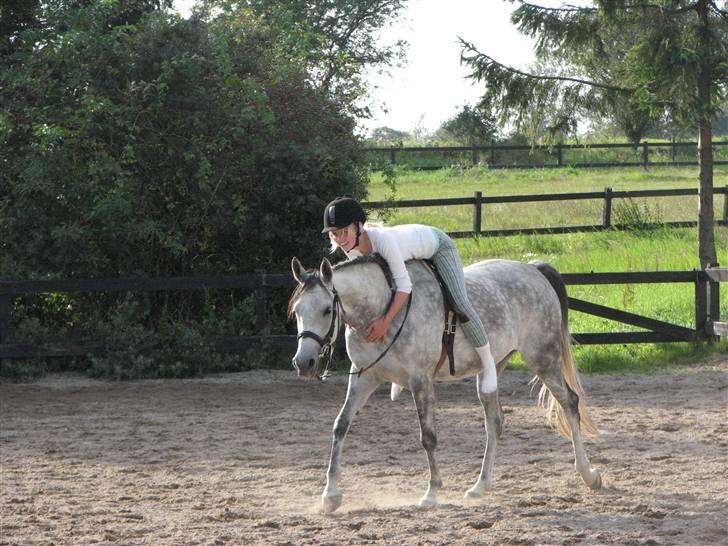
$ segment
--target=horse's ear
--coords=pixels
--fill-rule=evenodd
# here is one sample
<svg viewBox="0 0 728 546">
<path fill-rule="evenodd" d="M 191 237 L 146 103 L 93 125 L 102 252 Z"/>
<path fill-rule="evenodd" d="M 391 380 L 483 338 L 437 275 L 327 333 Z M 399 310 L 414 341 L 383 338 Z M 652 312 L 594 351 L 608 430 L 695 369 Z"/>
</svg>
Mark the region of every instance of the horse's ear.
<svg viewBox="0 0 728 546">
<path fill-rule="evenodd" d="M 293 257 L 291 263 L 291 268 L 294 279 L 300 284 L 303 284 L 310 275 L 303 267 L 297 257 Z"/>
<path fill-rule="evenodd" d="M 320 277 L 323 282 L 327 285 L 331 284 L 333 274 L 332 267 L 329 261 L 325 258 L 323 258 L 320 267 Z"/>
</svg>

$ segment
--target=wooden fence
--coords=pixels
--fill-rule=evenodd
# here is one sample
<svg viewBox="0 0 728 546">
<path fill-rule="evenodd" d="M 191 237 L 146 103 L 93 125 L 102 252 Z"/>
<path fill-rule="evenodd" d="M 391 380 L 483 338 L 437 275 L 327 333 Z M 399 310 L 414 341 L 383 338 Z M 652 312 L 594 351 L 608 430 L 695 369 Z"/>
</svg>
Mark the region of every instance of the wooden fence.
<svg viewBox="0 0 728 546">
<path fill-rule="evenodd" d="M 102 353 L 106 348 L 103 339 L 75 346 L 24 345 L 9 343 L 14 299 L 22 296 L 52 293 L 94 293 L 160 291 L 189 291 L 239 289 L 254 291 L 256 302 L 256 335 L 212 339 L 219 350 L 231 352 L 241 351 L 256 343 L 265 342 L 280 347 L 294 348 L 296 336 L 292 335 L 263 335 L 267 323 L 265 313 L 268 289 L 275 287 L 293 288 L 294 282 L 290 275 L 258 273 L 246 275 L 219 277 L 127 279 L 52 280 L 36 281 L 0 281 L 0 359 L 75 357 Z M 695 320 L 693 328 L 682 326 L 569 297 L 570 307 L 574 310 L 649 330 L 641 332 L 574 333 L 574 341 L 583 344 L 646 343 L 710 340 L 720 336 L 728 336 L 728 323 L 720 321 L 719 283 L 728 281 L 728 269 L 717 268 L 703 271 L 598 273 L 580 273 L 562 274 L 567 285 L 600 284 L 685 283 L 694 285 L 695 303 Z"/>
<path fill-rule="evenodd" d="M 645 141 L 635 145 L 627 143 L 587 144 L 558 144 L 553 146 L 535 145 L 448 146 L 444 147 L 435 146 L 411 147 L 400 146 L 388 147 L 365 147 L 365 152 L 376 157 L 384 158 L 394 165 L 404 165 L 417 170 L 435 170 L 456 164 L 463 165 L 481 165 L 491 168 L 612 167 L 640 166 L 644 167 L 664 165 L 677 166 L 689 166 L 698 164 L 696 142 L 651 142 Z M 728 141 L 713 141 L 716 165 L 728 164 L 728 159 L 720 159 L 725 155 L 723 150 L 728 150 Z M 622 150 L 632 156 L 625 160 L 602 161 L 582 159 L 581 156 L 595 156 L 608 154 L 619 155 Z"/>
<path fill-rule="evenodd" d="M 629 198 L 684 196 L 698 196 L 698 188 L 626 191 L 615 191 L 608 187 L 602 192 L 591 192 L 527 195 L 486 196 L 477 190 L 472 197 L 465 197 L 417 200 L 381 201 L 363 203 L 364 207 L 370 209 L 383 209 L 463 205 L 473 205 L 473 217 L 472 230 L 451 232 L 447 233 L 454 238 L 475 236 L 497 236 L 521 234 L 556 234 L 613 229 L 634 228 L 612 223 L 612 204 L 614 199 Z M 602 221 L 600 224 L 573 226 L 542 227 L 483 230 L 483 210 L 487 204 L 536 202 L 603 199 Z M 724 194 L 723 216 L 715 221 L 717 225 L 728 225 L 728 186 L 714 189 L 714 195 Z M 696 221 L 669 221 L 662 224 L 671 227 L 693 227 L 697 225 Z"/>
<path fill-rule="evenodd" d="M 293 287 L 293 281 L 291 275 L 258 273 L 234 276 L 154 278 L 102 279 L 46 280 L 16 281 L 0 280 L 0 358 L 74 357 L 100 353 L 106 350 L 103 341 L 99 340 L 80 346 L 69 346 L 57 347 L 13 344 L 7 343 L 12 323 L 12 313 L 15 299 L 24 296 L 58 293 L 67 294 L 83 294 L 127 292 L 200 291 L 241 289 L 255 293 L 255 335 L 215 339 L 215 343 L 221 351 L 242 351 L 253 343 L 266 340 L 274 344 L 290 342 L 290 336 L 263 336 L 267 323 L 265 308 L 268 290 L 277 287 Z"/>
<path fill-rule="evenodd" d="M 576 342 L 583 344 L 654 343 L 661 342 L 712 340 L 722 336 L 728 336 L 728 322 L 721 322 L 720 313 L 720 282 L 728 282 L 728 269 L 714 268 L 708 270 L 647 272 L 591 273 L 562 273 L 566 285 L 639 284 L 674 283 L 694 284 L 695 312 L 695 320 L 693 328 L 673 324 L 621 310 L 569 297 L 569 309 L 649 330 L 644 332 L 574 333 L 573 337 Z"/>
</svg>

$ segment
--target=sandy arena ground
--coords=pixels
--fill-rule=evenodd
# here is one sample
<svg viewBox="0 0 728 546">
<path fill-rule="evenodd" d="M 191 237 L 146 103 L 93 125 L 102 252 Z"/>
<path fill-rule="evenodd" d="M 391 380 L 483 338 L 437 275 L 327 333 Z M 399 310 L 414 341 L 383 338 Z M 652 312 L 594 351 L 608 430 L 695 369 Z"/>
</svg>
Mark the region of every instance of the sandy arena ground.
<svg viewBox="0 0 728 546">
<path fill-rule="evenodd" d="M 715 361 L 688 369 L 674 369 L 654 375 L 586 376 L 589 408 L 605 433 L 587 446 L 593 464 L 602 470 L 605 488 L 595 493 L 587 489 L 574 472 L 571 446 L 545 425 L 543 410 L 537 408 L 525 374 L 507 370 L 500 384 L 507 419 L 494 470 L 495 488 L 479 503 L 465 502 L 462 493 L 475 482 L 483 450 L 482 413 L 472 381 L 438 385 L 439 459 L 445 485 L 437 509 L 421 510 L 415 506 L 426 486 L 426 465 L 413 404 L 408 395 L 393 403 L 384 387 L 376 393 L 355 422 L 344 451 L 343 505 L 333 516 L 319 513 L 333 421 L 344 398 L 345 382 L 341 377 L 326 383 L 299 381 L 291 371 L 257 371 L 188 380 L 106 383 L 68 375 L 49 376 L 33 384 L 0 384 L 0 544 L 515 544 L 728 545 L 728 361 Z"/>
</svg>

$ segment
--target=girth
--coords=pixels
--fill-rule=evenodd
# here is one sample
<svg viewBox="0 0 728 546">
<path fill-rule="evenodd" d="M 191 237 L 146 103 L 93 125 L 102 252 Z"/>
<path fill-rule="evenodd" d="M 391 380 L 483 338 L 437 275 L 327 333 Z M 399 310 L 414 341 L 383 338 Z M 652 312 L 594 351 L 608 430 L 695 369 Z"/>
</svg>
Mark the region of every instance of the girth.
<svg viewBox="0 0 728 546">
<path fill-rule="evenodd" d="M 433 376 L 437 374 L 442 366 L 446 358 L 448 359 L 450 376 L 455 374 L 454 341 L 458 319 L 462 323 L 469 322 L 468 317 L 458 311 L 451 293 L 434 263 L 429 260 L 424 260 L 433 273 L 440 286 L 443 296 L 445 321 L 445 325 L 442 337 L 442 350 L 440 358 L 433 373 Z"/>
</svg>

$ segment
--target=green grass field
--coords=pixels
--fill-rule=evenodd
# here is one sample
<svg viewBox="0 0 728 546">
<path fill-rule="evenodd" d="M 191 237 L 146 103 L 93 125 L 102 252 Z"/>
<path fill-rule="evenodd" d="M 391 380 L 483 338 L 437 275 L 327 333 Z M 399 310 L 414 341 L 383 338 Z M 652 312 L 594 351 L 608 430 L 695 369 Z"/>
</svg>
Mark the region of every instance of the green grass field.
<svg viewBox="0 0 728 546">
<path fill-rule="evenodd" d="M 578 169 L 569 168 L 557 169 L 492 170 L 476 168 L 470 169 L 445 169 L 437 171 L 399 171 L 394 194 L 385 184 L 380 173 L 374 173 L 369 189 L 369 200 L 438 198 L 455 197 L 472 197 L 475 191 L 480 191 L 484 196 L 517 195 L 602 191 L 607 187 L 617 190 L 698 188 L 697 170 L 693 168 L 672 168 L 662 167 L 648 170 L 640 168 Z M 485 204 L 482 217 L 482 229 L 496 229 L 600 224 L 602 220 L 603 199 L 563 202 Z M 646 221 L 684 221 L 696 219 L 698 196 L 638 199 L 614 199 L 612 213 L 613 223 L 631 222 L 638 215 Z M 425 223 L 435 225 L 449 231 L 469 230 L 472 226 L 472 206 L 452 206 L 443 214 L 440 207 L 407 208 L 398 211 L 386 220 L 395 223 Z M 714 175 L 714 188 L 728 187 L 728 166 L 719 166 Z M 716 194 L 714 210 L 717 219 L 722 217 L 724 197 Z"/>
<path fill-rule="evenodd" d="M 697 252 L 697 229 L 658 228 L 654 229 L 553 235 L 467 238 L 455 241 L 466 265 L 486 258 L 503 258 L 527 261 L 538 259 L 547 261 L 563 272 L 582 272 L 691 270 L 699 267 Z M 470 196 L 477 190 L 486 195 L 510 195 L 591 191 L 600 190 L 607 186 L 622 190 L 682 188 L 697 187 L 697 170 L 693 168 L 665 168 L 646 170 L 640 168 L 497 171 L 477 169 L 424 172 L 405 171 L 397 174 L 395 199 L 417 199 Z M 663 284 L 629 285 L 569 286 L 569 293 L 574 297 L 689 327 L 694 326 L 694 289 L 692 284 Z M 575 354 L 583 370 L 598 371 L 650 370 L 666 363 L 691 362 L 717 352 L 728 353 L 728 340 L 714 346 L 685 344 L 647 344 L 584 346 L 575 348 Z M 483 229 L 586 224 L 601 223 L 601 202 L 571 201 L 534 204 L 526 208 L 523 204 L 485 205 Z M 674 197 L 620 205 L 615 199 L 613 217 L 619 219 L 619 206 L 624 206 L 624 215 L 640 215 L 651 221 L 693 220 L 697 215 L 697 197 Z M 434 225 L 450 231 L 471 229 L 472 207 L 413 208 L 393 211 L 385 218 L 388 224 L 415 222 Z M 636 328 L 573 311 L 570 322 L 573 332 L 631 331 Z M 728 227 L 716 227 L 715 234 L 719 263 L 728 265 Z M 391 195 L 391 189 L 385 185 L 380 175 L 374 175 L 370 187 L 369 200 L 382 200 Z M 714 187 L 728 186 L 728 167 L 719 167 L 714 174 Z M 723 285 L 720 316 L 728 318 L 728 286 Z M 716 219 L 722 216 L 724 195 L 715 195 Z"/>
</svg>

